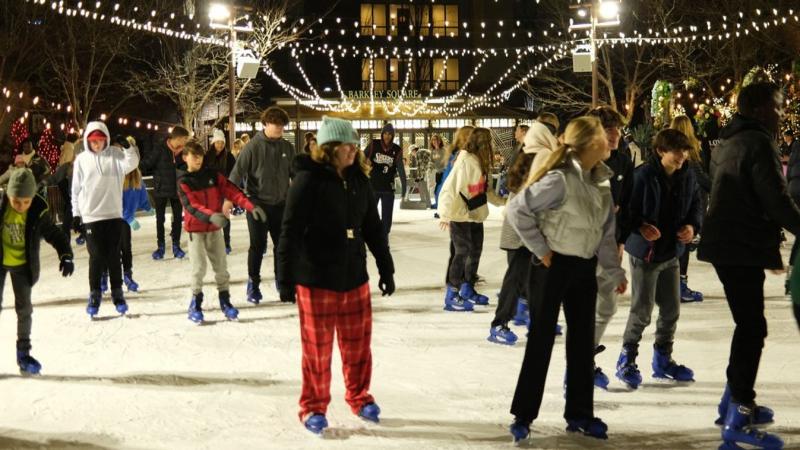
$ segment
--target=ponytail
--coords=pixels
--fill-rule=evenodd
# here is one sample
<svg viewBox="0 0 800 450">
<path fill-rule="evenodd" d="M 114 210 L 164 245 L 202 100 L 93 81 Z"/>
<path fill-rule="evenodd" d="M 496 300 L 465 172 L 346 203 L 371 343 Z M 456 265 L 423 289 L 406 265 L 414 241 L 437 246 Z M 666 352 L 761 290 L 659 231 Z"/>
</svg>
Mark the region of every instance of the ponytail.
<svg viewBox="0 0 800 450">
<path fill-rule="evenodd" d="M 570 148 L 569 144 L 560 143 L 556 150 L 548 155 L 547 159 L 544 163 L 538 170 L 531 172 L 523 188 L 525 188 L 540 180 L 546 173 L 560 165 L 565 159 Z"/>
</svg>

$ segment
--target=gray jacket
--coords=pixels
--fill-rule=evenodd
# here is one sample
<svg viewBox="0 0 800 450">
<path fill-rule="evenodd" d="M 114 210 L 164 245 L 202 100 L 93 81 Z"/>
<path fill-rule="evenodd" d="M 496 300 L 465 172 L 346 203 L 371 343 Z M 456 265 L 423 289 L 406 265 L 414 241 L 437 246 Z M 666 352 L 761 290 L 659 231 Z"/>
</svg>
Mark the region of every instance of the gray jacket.
<svg viewBox="0 0 800 450">
<path fill-rule="evenodd" d="M 235 184 L 240 185 L 244 180 L 244 190 L 250 200 L 261 205 L 276 205 L 285 202 L 291 177 L 292 162 L 295 155 L 294 147 L 286 140 L 282 138 L 276 139 L 267 138 L 263 132 L 259 132 L 253 138 L 242 150 L 228 178 Z"/>
<path fill-rule="evenodd" d="M 549 172 L 541 179 L 518 194 L 508 205 L 506 216 L 510 224 L 518 233 L 526 247 L 540 258 L 552 251 L 561 254 L 589 259 L 597 255 L 599 265 L 607 271 L 618 285 L 625 280 L 625 274 L 621 266 L 615 236 L 615 219 L 609 181 L 613 173 L 608 167 L 601 163 L 589 172 L 584 172 L 575 158 L 570 155 L 558 168 Z"/>
</svg>

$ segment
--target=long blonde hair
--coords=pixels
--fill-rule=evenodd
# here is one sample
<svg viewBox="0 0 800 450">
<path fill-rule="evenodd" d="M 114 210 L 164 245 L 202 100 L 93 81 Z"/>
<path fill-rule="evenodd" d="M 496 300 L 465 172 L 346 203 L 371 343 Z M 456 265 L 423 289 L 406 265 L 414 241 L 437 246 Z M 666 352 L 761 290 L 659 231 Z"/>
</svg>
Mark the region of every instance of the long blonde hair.
<svg viewBox="0 0 800 450">
<path fill-rule="evenodd" d="M 542 178 L 546 173 L 560 165 L 566 158 L 568 151 L 573 151 L 579 154 L 591 146 L 598 133 L 605 133 L 602 124 L 597 117 L 589 116 L 584 116 L 571 120 L 567 126 L 560 143 L 557 149 L 549 155 L 543 166 L 536 171 L 531 173 L 525 187 L 529 186 Z"/>
<path fill-rule="evenodd" d="M 490 130 L 486 128 L 475 128 L 471 133 L 464 149 L 469 153 L 473 154 L 478 157 L 483 173 L 488 177 L 492 172 L 493 151 L 492 150 L 492 139 Z"/>
<path fill-rule="evenodd" d="M 475 127 L 471 125 L 465 125 L 458 129 L 455 134 L 452 142 L 445 150 L 442 162 L 446 165 L 452 154 L 457 151 L 465 148 L 468 140 Z"/>
<path fill-rule="evenodd" d="M 123 190 L 136 189 L 140 189 L 142 185 L 142 175 L 139 169 L 136 168 L 125 176 L 123 184 Z"/>
<path fill-rule="evenodd" d="M 694 132 L 694 128 L 690 119 L 684 115 L 674 117 L 669 128 L 674 129 L 681 132 L 687 136 L 692 145 L 689 152 L 689 158 L 695 162 L 701 162 L 700 152 L 701 144 Z"/>
</svg>

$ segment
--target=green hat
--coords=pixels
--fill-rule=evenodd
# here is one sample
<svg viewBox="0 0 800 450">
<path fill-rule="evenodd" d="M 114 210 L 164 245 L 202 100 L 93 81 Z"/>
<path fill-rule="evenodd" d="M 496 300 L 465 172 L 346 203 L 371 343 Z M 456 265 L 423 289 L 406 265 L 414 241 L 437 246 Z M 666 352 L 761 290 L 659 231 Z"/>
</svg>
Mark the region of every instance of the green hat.
<svg viewBox="0 0 800 450">
<path fill-rule="evenodd" d="M 14 170 L 11 175 L 6 191 L 8 196 L 10 197 L 33 198 L 36 192 L 36 182 L 33 174 L 31 170 L 26 168 L 20 168 Z"/>
<path fill-rule="evenodd" d="M 359 138 L 349 121 L 331 117 L 323 116 L 322 123 L 317 134 L 317 139 L 319 146 L 331 142 L 338 142 L 359 145 Z"/>
</svg>

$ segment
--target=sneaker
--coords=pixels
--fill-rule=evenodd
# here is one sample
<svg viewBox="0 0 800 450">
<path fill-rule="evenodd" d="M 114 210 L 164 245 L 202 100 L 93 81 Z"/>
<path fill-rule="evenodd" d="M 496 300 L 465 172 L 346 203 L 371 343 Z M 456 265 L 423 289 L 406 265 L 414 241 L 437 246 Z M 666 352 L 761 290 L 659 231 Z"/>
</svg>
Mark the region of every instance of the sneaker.
<svg viewBox="0 0 800 450">
<path fill-rule="evenodd" d="M 514 345 L 519 338 L 507 327 L 509 326 L 502 324 L 504 325 L 498 325 L 490 328 L 490 334 L 487 338 L 488 341 L 500 344 L 507 345 Z"/>
<path fill-rule="evenodd" d="M 94 318 L 98 314 L 101 301 L 102 295 L 100 291 L 92 291 L 89 297 L 87 306 L 86 311 L 90 318 Z"/>
<path fill-rule="evenodd" d="M 319 436 L 323 435 L 325 429 L 328 428 L 328 423 L 325 415 L 317 413 L 312 413 L 305 419 L 304 424 L 305 428 L 309 431 Z"/>
<path fill-rule="evenodd" d="M 522 441 L 527 440 L 530 435 L 530 422 L 521 420 L 517 418 L 515 418 L 514 422 L 510 425 L 509 430 L 512 436 L 513 443 L 518 444 Z"/>
<path fill-rule="evenodd" d="M 448 284 L 446 288 L 446 293 L 444 301 L 444 310 L 449 311 L 466 312 L 473 311 L 474 307 L 471 302 L 460 297 L 456 288 Z"/>
<path fill-rule="evenodd" d="M 704 299 L 703 294 L 700 292 L 691 290 L 685 281 L 681 280 L 680 285 L 680 293 L 681 297 L 680 301 L 683 303 L 702 302 Z"/>
<path fill-rule="evenodd" d="M 237 320 L 238 318 L 239 311 L 231 304 L 229 291 L 219 291 L 219 299 L 220 307 L 223 312 L 225 316 L 228 320 Z"/>
<path fill-rule="evenodd" d="M 100 286 L 100 290 L 103 294 L 108 291 L 109 287 L 108 284 L 108 280 L 109 276 L 107 271 L 101 274 Z"/>
<path fill-rule="evenodd" d="M 779 450 L 783 448 L 784 443 L 778 436 L 760 431 L 754 428 L 750 423 L 753 415 L 753 408 L 734 402 L 730 402 L 725 418 L 724 427 L 721 434 L 724 444 L 719 448 L 736 449 L 740 449 L 739 443 L 751 445 L 759 448 Z"/>
<path fill-rule="evenodd" d="M 774 411 L 770 408 L 763 406 L 756 405 L 751 408 L 753 413 L 750 419 L 750 426 L 760 426 L 770 424 L 774 422 Z M 724 425 L 731 398 L 730 389 L 729 385 L 726 384 L 724 392 L 718 407 L 718 412 L 719 416 L 714 425 L 722 426 Z"/>
<path fill-rule="evenodd" d="M 654 346 L 654 351 L 652 363 L 653 374 L 653 378 L 665 379 L 682 382 L 694 382 L 693 374 L 692 370 L 683 365 L 678 365 L 671 357 L 671 351 L 666 349 Z"/>
<path fill-rule="evenodd" d="M 256 305 L 258 305 L 263 298 L 259 286 L 259 282 L 253 282 L 252 279 L 248 279 L 246 291 L 247 301 Z"/>
<path fill-rule="evenodd" d="M 642 376 L 635 361 L 638 354 L 638 346 L 624 346 L 618 358 L 617 365 L 616 377 L 630 388 L 633 389 L 637 389 L 642 382 Z"/>
<path fill-rule="evenodd" d="M 182 259 L 186 256 L 185 252 L 181 249 L 179 244 L 177 243 L 173 243 L 172 248 L 174 258 L 178 259 Z"/>
<path fill-rule="evenodd" d="M 202 311 L 203 293 L 201 292 L 193 295 L 189 306 L 188 313 L 188 319 L 193 322 L 201 325 L 204 320 L 204 315 Z"/>
<path fill-rule="evenodd" d="M 380 419 L 379 418 L 381 411 L 379 406 L 373 402 L 374 403 L 368 403 L 362 406 L 358 413 L 359 417 L 369 422 L 375 423 L 379 423 Z"/>
<path fill-rule="evenodd" d="M 40 373 L 42 366 L 36 359 L 31 356 L 29 351 L 21 351 L 17 350 L 17 363 L 21 374 L 26 375 L 37 375 Z"/>
<path fill-rule="evenodd" d="M 155 260 L 161 260 L 164 258 L 165 252 L 164 244 L 159 244 L 157 249 L 152 253 L 152 259 Z"/>
<path fill-rule="evenodd" d="M 529 309 L 528 304 L 526 299 L 520 297 L 517 301 L 516 313 L 513 319 L 513 325 L 518 326 L 528 325 L 529 319 Z"/>
<path fill-rule="evenodd" d="M 129 273 L 125 273 L 123 277 L 123 281 L 126 286 L 127 290 L 130 292 L 138 292 L 139 284 L 132 279 L 132 273 L 128 272 Z"/>
<path fill-rule="evenodd" d="M 482 306 L 485 306 L 489 304 L 489 299 L 487 296 L 480 294 L 475 291 L 473 286 L 469 282 L 465 282 L 461 284 L 459 292 L 459 296 L 465 300 L 469 301 L 474 304 Z"/>
<path fill-rule="evenodd" d="M 583 434 L 583 435 L 600 439 L 608 439 L 607 433 L 608 427 L 601 419 L 595 417 L 590 419 L 581 419 L 573 420 L 567 419 L 567 426 L 566 430 L 569 432 L 578 432 Z"/>
<path fill-rule="evenodd" d="M 117 312 L 122 315 L 126 314 L 128 310 L 128 306 L 125 299 L 121 287 L 116 289 L 112 289 L 112 300 L 115 306 Z"/>
</svg>

